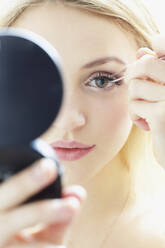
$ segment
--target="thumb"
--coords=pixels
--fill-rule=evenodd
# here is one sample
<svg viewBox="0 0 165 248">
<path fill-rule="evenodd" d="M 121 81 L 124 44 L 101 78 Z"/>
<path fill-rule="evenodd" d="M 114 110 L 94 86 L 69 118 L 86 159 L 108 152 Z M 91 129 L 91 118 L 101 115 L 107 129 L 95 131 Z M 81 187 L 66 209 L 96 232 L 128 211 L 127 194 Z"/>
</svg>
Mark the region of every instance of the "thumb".
<svg viewBox="0 0 165 248">
<path fill-rule="evenodd" d="M 55 245 L 61 245 L 67 232 L 73 221 L 80 211 L 80 210 L 79 206 L 77 209 L 77 205 L 81 205 L 80 204 L 79 200 L 74 197 L 69 197 L 68 199 L 75 205 L 75 209 L 76 210 L 72 211 L 72 216 L 68 220 L 49 224 L 47 225 L 42 224 L 35 227 L 33 227 L 23 231 L 16 235 L 12 241 L 14 244 L 14 242 L 18 243 L 27 244 L 35 242 L 39 242 L 51 243 Z"/>
<path fill-rule="evenodd" d="M 69 220 L 53 223 L 46 225 L 40 225 L 37 227 L 32 228 L 30 231 L 26 230 L 22 232 L 15 236 L 16 241 L 25 243 L 34 242 L 45 242 L 52 243 L 55 245 L 60 245 L 62 244 L 66 234 L 70 227 L 73 222 L 79 214 L 81 210 L 81 206 L 84 202 L 86 198 L 86 193 L 84 189 L 79 186 L 74 185 L 76 186 L 71 186 L 66 188 L 63 192 L 63 197 L 67 199 L 73 204 L 74 210 L 71 217 Z M 79 194 L 77 191 L 79 190 Z M 80 191 L 81 188 L 82 191 Z"/>
<path fill-rule="evenodd" d="M 55 245 L 60 245 L 62 244 L 69 229 L 76 218 L 79 214 L 81 210 L 82 201 L 81 203 L 76 197 L 70 196 L 69 195 L 68 199 L 72 200 L 76 203 L 77 200 L 77 204 L 81 204 L 79 205 L 81 206 L 72 213 L 72 218 L 64 222 L 58 223 L 50 224 L 41 229 L 39 232 L 33 233 L 31 237 L 33 240 L 34 241 L 53 243 Z M 74 207 L 77 208 L 77 207 L 78 206 Z"/>
<path fill-rule="evenodd" d="M 75 202 L 75 211 L 73 211 L 72 215 L 73 215 L 71 219 L 67 221 L 59 223 L 52 223 L 46 226 L 42 225 L 32 228 L 28 233 L 26 230 L 19 234 L 15 236 L 16 241 L 26 243 L 35 241 L 40 242 L 50 242 L 56 245 L 58 245 L 62 243 L 67 232 L 73 221 L 80 212 L 81 208 L 85 201 L 87 197 L 87 193 L 85 189 L 82 186 L 78 185 L 72 185 L 63 189 L 62 196 L 67 199 L 67 198 L 71 201 Z M 79 206 L 77 210 L 77 205 L 81 206 L 80 207 Z"/>
</svg>

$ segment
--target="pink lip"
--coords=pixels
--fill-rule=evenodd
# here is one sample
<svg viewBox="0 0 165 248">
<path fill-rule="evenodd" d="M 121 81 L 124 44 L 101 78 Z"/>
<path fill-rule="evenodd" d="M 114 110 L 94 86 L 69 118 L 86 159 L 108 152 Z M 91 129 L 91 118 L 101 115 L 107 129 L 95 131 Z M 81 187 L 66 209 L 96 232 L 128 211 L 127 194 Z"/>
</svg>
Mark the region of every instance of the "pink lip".
<svg viewBox="0 0 165 248">
<path fill-rule="evenodd" d="M 58 141 L 51 144 L 52 147 L 56 153 L 56 154 L 60 160 L 68 161 L 72 161 L 77 160 L 83 157 L 87 154 L 94 149 L 95 145 L 89 146 L 85 145 L 75 141 L 70 142 L 62 141 Z"/>
</svg>

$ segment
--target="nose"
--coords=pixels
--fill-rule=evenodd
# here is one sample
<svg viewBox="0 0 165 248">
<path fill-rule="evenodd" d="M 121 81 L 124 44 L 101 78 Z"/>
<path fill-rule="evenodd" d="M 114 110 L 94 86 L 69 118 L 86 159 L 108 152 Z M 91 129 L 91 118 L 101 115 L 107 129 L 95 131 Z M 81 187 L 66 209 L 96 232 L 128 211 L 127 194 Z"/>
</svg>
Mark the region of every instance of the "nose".
<svg viewBox="0 0 165 248">
<path fill-rule="evenodd" d="M 67 132 L 69 132 L 80 129 L 81 128 L 85 125 L 86 121 L 85 115 L 81 109 L 80 108 L 78 102 L 76 102 L 72 100 L 72 102 L 70 101 L 71 102 L 66 101 L 63 105 L 62 109 L 56 122 L 55 123 L 55 127 L 58 129 L 64 130 Z"/>
<path fill-rule="evenodd" d="M 59 118 L 58 118 L 56 123 L 55 125 L 58 129 L 62 129 L 66 131 L 71 131 L 76 130 L 82 127 L 83 125 L 84 127 L 85 122 L 85 118 L 83 114 L 77 111 L 73 110 L 68 110 L 66 113 L 66 110 L 64 114 L 64 112 L 60 114 Z"/>
</svg>

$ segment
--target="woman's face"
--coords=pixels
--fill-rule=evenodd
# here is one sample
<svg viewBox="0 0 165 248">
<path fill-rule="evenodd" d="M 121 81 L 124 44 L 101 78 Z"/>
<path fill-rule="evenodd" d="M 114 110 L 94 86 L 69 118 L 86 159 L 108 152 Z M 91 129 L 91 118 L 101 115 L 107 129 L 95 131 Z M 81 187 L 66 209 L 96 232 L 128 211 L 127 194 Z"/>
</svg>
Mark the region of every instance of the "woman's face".
<svg viewBox="0 0 165 248">
<path fill-rule="evenodd" d="M 80 183 L 89 180 L 117 155 L 125 143 L 131 130 L 132 124 L 128 110 L 128 87 L 123 80 L 118 86 L 111 83 L 111 79 L 106 78 L 112 73 L 118 72 L 124 68 L 125 64 L 135 61 L 137 47 L 133 37 L 129 34 L 123 31 L 108 18 L 78 9 L 51 2 L 27 9 L 17 20 L 12 26 L 24 28 L 32 31 L 44 37 L 56 48 L 60 55 L 63 63 L 64 80 L 65 90 L 65 99 L 60 113 L 55 121 L 47 131 L 46 133 L 41 136 L 47 143 L 51 144 L 57 141 L 65 141 L 69 142 L 74 141 L 81 143 L 94 148 L 86 153 L 82 150 L 75 149 L 65 150 L 65 157 L 62 152 L 58 153 L 59 159 L 62 163 L 75 183 Z"/>
</svg>

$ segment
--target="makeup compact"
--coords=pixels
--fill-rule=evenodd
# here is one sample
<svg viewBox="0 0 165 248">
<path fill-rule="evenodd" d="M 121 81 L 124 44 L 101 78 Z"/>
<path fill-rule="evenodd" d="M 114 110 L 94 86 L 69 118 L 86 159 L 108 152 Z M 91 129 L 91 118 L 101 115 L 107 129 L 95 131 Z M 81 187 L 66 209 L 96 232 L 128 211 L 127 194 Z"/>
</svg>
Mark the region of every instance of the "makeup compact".
<svg viewBox="0 0 165 248">
<path fill-rule="evenodd" d="M 54 47 L 44 38 L 30 31 L 24 29 L 8 27 L 0 29 L 0 183 L 29 166 L 35 161 L 44 157 L 52 159 L 56 162 L 58 169 L 58 176 L 54 182 L 42 191 L 28 199 L 26 202 L 32 202 L 37 200 L 55 198 L 61 198 L 62 186 L 61 178 L 62 176 L 62 167 L 57 159 L 55 152 L 50 146 L 38 137 L 46 131 L 54 121 L 58 115 L 62 106 L 63 94 L 62 62 L 59 55 Z"/>
</svg>

